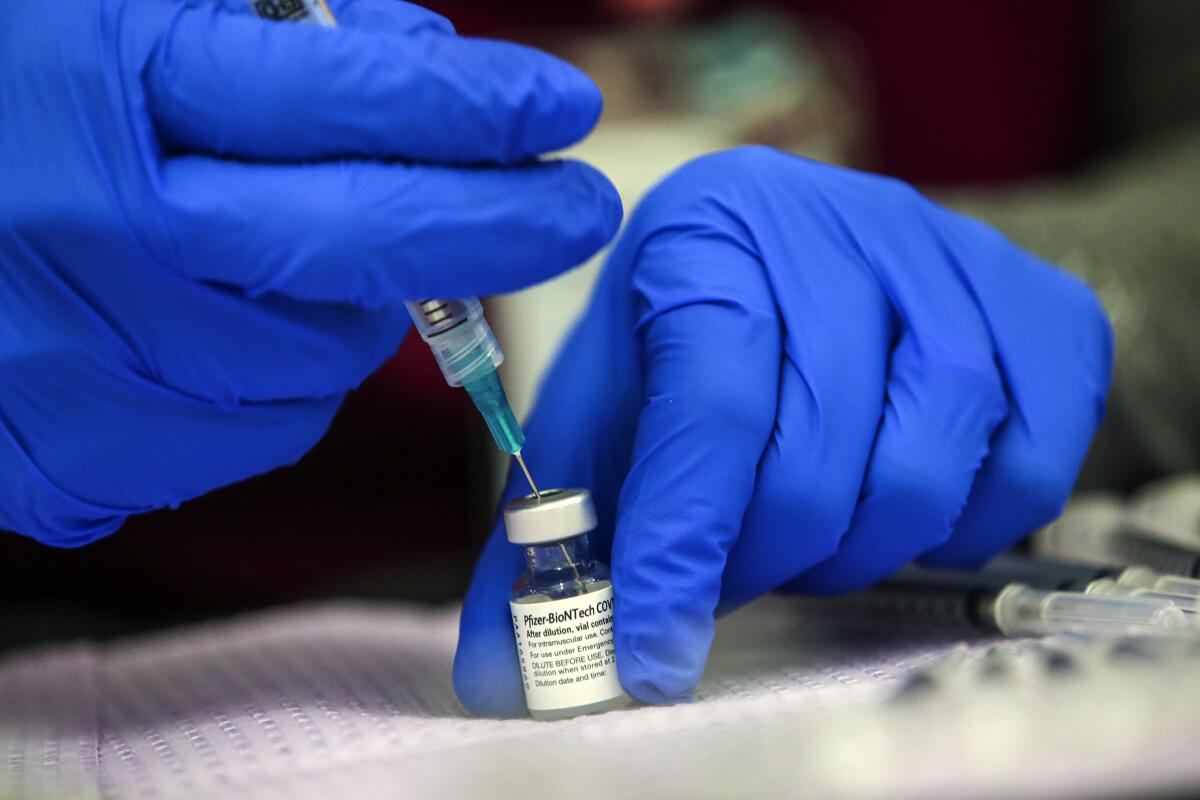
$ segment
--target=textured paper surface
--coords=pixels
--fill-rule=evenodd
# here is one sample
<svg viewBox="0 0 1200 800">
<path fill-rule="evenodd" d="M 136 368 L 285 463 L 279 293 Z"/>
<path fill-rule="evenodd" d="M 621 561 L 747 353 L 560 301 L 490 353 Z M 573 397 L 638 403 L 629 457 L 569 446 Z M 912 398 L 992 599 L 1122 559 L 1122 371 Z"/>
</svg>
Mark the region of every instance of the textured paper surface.
<svg viewBox="0 0 1200 800">
<path fill-rule="evenodd" d="M 1113 676 L 1076 678 L 1061 685 L 968 686 L 916 704 L 888 702 L 908 673 L 946 653 L 958 639 L 954 632 L 923 639 L 842 633 L 811 624 L 802 604 L 772 598 L 721 623 L 711 665 L 694 703 L 664 708 L 645 707 L 554 723 L 471 719 L 458 705 L 449 682 L 458 611 L 345 604 L 282 610 L 101 647 L 74 645 L 16 655 L 0 663 L 0 797 L 151 798 L 283 798 L 530 797 L 554 793 L 633 797 L 878 796 L 990 796 L 998 791 L 1092 796 L 1137 785 L 1173 785 L 1193 780 L 1200 760 L 1200 686 L 1170 690 L 1144 692 L 1115 708 Z M 1115 736 L 1101 721 L 1118 712 L 1123 724 L 1163 716 Z M 1015 641 L 1002 645 L 1017 656 L 1029 645 Z M 968 649 L 974 658 L 989 644 L 977 639 Z M 1032 732 L 1049 740 L 1031 748 Z"/>
</svg>

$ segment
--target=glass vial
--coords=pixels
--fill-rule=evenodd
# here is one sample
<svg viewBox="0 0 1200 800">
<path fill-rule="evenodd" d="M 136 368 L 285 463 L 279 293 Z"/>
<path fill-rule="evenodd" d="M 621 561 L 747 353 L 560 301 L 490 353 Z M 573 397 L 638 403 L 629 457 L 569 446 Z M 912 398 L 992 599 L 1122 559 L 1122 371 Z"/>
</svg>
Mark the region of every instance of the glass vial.
<svg viewBox="0 0 1200 800">
<path fill-rule="evenodd" d="M 503 509 L 508 540 L 524 548 L 527 568 L 513 586 L 510 608 L 527 705 L 534 719 L 551 720 L 614 709 L 631 702 L 619 685 L 613 642 L 613 590 L 607 566 L 590 556 L 587 534 L 597 523 L 589 492 L 581 489 L 555 489 L 513 500 Z"/>
</svg>

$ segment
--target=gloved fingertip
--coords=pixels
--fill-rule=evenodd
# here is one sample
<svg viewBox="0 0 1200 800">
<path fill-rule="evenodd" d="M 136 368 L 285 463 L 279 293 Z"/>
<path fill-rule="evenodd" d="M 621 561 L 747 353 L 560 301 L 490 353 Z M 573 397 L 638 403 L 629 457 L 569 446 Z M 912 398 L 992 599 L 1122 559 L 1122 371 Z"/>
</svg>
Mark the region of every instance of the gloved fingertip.
<svg viewBox="0 0 1200 800">
<path fill-rule="evenodd" d="M 459 636 L 452 672 L 453 687 L 462 705 L 474 715 L 485 717 L 510 717 L 527 715 L 522 679 L 508 602 L 511 582 L 521 573 L 523 558 L 520 549 L 508 543 L 501 526 L 497 526 L 484 548 L 465 599 L 459 627 Z"/>
<path fill-rule="evenodd" d="M 626 681 L 622 678 L 622 686 L 629 695 L 640 702 L 653 705 L 674 705 L 687 703 L 692 701 L 692 687 L 680 692 L 668 693 L 663 691 L 660 687 L 651 682 L 643 680 L 634 680 Z"/>
<path fill-rule="evenodd" d="M 616 188 L 604 174 L 588 164 L 577 161 L 566 161 L 561 163 L 564 170 L 563 181 L 569 191 L 565 193 L 573 201 L 563 210 L 562 219 L 576 227 L 576 235 L 567 239 L 571 250 L 564 257 L 570 263 L 579 263 L 609 243 L 620 229 L 624 213 L 622 200 Z"/>
<path fill-rule="evenodd" d="M 622 648 L 618 643 L 617 650 L 618 673 L 622 686 L 629 695 L 642 702 L 657 705 L 669 705 L 688 702 L 692 699 L 692 693 L 699 680 L 699 673 L 690 667 L 673 664 L 665 664 L 653 659 L 649 660 L 642 659 L 637 652 L 629 652 L 629 647 Z"/>
<path fill-rule="evenodd" d="M 518 164 L 575 144 L 592 132 L 603 110 L 603 98 L 595 82 L 578 68 L 546 52 L 514 42 L 468 37 L 421 37 L 416 69 L 429 69 L 452 93 L 440 103 L 449 102 L 472 122 L 461 134 L 471 140 L 458 154 L 462 163 L 480 162 L 507 165 Z"/>
<path fill-rule="evenodd" d="M 619 230 L 624 217 L 623 203 L 619 193 L 613 184 L 605 176 L 606 190 L 602 195 L 603 215 L 604 224 L 602 228 L 602 244 L 606 244 L 612 240 Z"/>
<path fill-rule="evenodd" d="M 616 235 L 621 225 L 623 218 L 623 206 L 620 196 L 614 186 L 609 182 L 608 178 L 600 175 L 604 178 L 596 197 L 596 203 L 598 210 L 596 216 L 595 240 L 589 243 L 589 248 L 594 251 L 607 245 Z"/>
<path fill-rule="evenodd" d="M 503 630 L 493 629 L 489 631 L 462 632 L 452 671 L 453 686 L 458 699 L 467 710 L 476 716 L 499 718 L 527 716 L 517 658 L 511 633 Z"/>
<path fill-rule="evenodd" d="M 589 134 L 598 122 L 603 112 L 603 97 L 598 86 L 591 77 L 573 65 L 563 62 L 564 82 L 563 94 L 564 104 L 573 111 L 574 128 L 567 126 L 564 131 L 569 144 L 580 140 Z"/>
<path fill-rule="evenodd" d="M 523 122 L 516 130 L 520 132 L 511 140 L 509 151 L 502 156 L 501 163 L 511 163 L 571 146 L 582 140 L 593 130 L 603 112 L 603 96 L 591 77 L 573 65 L 552 56 L 538 52 L 534 59 L 537 69 L 529 74 L 538 76 L 539 80 L 531 80 L 511 96 L 513 117 Z"/>
<path fill-rule="evenodd" d="M 655 704 L 670 704 L 688 701 L 703 673 L 712 639 L 713 628 L 710 616 L 708 623 L 692 624 L 692 620 L 648 613 L 646 608 L 637 608 L 619 598 L 614 632 L 618 674 L 623 686 L 630 695 L 643 702 Z M 661 609 L 662 602 L 654 602 L 651 607 Z"/>
</svg>

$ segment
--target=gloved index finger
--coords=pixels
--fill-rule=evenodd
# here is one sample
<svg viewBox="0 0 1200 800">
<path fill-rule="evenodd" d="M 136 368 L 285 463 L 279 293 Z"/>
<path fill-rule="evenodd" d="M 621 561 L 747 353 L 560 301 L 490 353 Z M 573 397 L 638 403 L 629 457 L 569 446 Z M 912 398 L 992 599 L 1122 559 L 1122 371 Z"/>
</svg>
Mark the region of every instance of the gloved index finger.
<svg viewBox="0 0 1200 800">
<path fill-rule="evenodd" d="M 616 602 L 614 623 L 618 669 L 625 690 L 643 701 L 662 702 L 685 697 L 700 678 L 708 654 L 727 555 L 738 536 L 755 484 L 757 466 L 770 438 L 775 415 L 782 349 L 781 329 L 764 268 L 742 232 L 703 224 L 661 232 L 641 247 L 632 280 L 642 304 L 641 323 L 645 393 L 634 442 L 633 461 L 620 495 L 612 557 Z"/>
<path fill-rule="evenodd" d="M 585 136 L 598 120 L 602 102 L 597 86 L 579 70 L 545 53 L 517 44 L 459 37 L 425 26 L 413 32 L 401 21 L 371 29 L 271 22 L 211 6 L 181 5 L 151 51 L 143 76 L 149 109 L 161 139 L 168 148 L 263 160 L 299 160 L 350 156 L 405 159 L 443 163 L 513 163 L 568 146 Z"/>
</svg>

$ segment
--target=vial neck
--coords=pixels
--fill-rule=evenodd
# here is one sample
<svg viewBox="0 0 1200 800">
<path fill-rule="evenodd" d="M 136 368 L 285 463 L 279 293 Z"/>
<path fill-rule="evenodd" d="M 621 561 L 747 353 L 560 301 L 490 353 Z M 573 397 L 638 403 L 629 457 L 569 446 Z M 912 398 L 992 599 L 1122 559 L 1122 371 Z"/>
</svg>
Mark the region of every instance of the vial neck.
<svg viewBox="0 0 1200 800">
<path fill-rule="evenodd" d="M 571 569 L 591 561 L 586 533 L 556 542 L 528 546 L 524 548 L 527 565 L 530 571 L 535 572 L 546 570 Z"/>
</svg>

